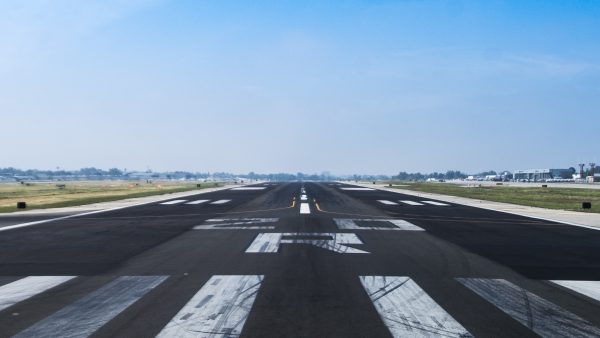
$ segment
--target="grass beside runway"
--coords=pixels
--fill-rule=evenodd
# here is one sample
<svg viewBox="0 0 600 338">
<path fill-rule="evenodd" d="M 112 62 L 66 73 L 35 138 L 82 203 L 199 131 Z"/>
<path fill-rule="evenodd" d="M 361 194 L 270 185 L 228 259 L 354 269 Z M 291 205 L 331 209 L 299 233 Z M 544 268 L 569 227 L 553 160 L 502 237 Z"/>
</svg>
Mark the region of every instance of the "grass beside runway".
<svg viewBox="0 0 600 338">
<path fill-rule="evenodd" d="M 418 183 L 392 182 L 392 188 L 447 195 L 514 204 L 552 209 L 579 211 L 583 211 L 596 213 L 600 213 L 600 190 L 594 189 L 558 188 L 526 187 L 494 186 L 480 186 L 476 184 L 470 186 L 442 183 Z M 587 210 L 581 209 L 581 202 L 592 202 L 592 209 Z"/>
<path fill-rule="evenodd" d="M 25 184 L 15 183 L 0 183 L 0 213 L 17 211 L 16 205 L 18 201 L 24 201 L 28 204 L 25 210 L 76 206 L 94 203 L 113 201 L 130 198 L 142 197 L 210 188 L 222 185 L 221 183 L 212 182 L 208 183 L 200 183 L 200 187 L 196 187 L 198 183 L 180 182 L 155 182 L 151 183 L 131 181 L 71 181 L 67 182 L 46 182 L 42 183 L 30 182 Z M 58 186 L 64 184 L 64 188 Z"/>
</svg>

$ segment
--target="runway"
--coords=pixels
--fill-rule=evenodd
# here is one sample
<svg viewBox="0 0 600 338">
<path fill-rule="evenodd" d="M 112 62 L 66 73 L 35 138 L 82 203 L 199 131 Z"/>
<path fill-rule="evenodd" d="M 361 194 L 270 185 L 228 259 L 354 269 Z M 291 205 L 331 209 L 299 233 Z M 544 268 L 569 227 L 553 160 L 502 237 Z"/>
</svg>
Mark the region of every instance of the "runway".
<svg viewBox="0 0 600 338">
<path fill-rule="evenodd" d="M 239 337 L 588 337 L 600 336 L 600 231 L 340 183 L 293 182 L 289 183 L 264 183 L 23 226 L 0 231 L 0 336 L 5 337 Z"/>
</svg>

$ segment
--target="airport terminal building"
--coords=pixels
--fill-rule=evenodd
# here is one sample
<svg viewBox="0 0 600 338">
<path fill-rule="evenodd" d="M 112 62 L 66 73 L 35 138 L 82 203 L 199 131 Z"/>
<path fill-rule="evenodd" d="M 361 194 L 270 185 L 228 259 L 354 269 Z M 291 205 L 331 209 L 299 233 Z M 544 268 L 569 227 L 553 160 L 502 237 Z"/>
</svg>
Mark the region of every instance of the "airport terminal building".
<svg viewBox="0 0 600 338">
<path fill-rule="evenodd" d="M 518 181 L 519 180 L 538 181 L 551 179 L 562 178 L 571 178 L 573 171 L 570 169 L 531 169 L 527 170 L 514 170 L 514 180 Z"/>
</svg>

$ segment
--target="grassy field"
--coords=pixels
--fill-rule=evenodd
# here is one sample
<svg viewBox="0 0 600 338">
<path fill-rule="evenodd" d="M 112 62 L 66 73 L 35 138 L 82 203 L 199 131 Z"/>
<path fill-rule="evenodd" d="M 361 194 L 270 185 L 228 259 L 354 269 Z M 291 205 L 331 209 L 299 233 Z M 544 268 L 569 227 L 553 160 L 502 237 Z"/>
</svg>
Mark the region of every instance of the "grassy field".
<svg viewBox="0 0 600 338">
<path fill-rule="evenodd" d="M 470 198 L 546 208 L 600 213 L 600 190 L 594 189 L 558 188 L 526 187 L 486 186 L 481 187 L 477 185 L 466 186 L 462 185 L 443 183 L 415 183 L 393 182 L 391 186 L 402 189 L 464 197 Z M 581 209 L 581 202 L 592 202 L 592 208 L 588 211 Z"/>
<path fill-rule="evenodd" d="M 15 183 L 0 183 L 0 213 L 16 211 L 16 202 L 21 201 L 27 202 L 27 210 L 34 209 L 75 206 L 93 203 L 111 201 L 129 198 L 149 196 L 177 192 L 181 192 L 218 186 L 218 183 L 201 183 L 201 187 L 197 188 L 197 183 L 181 182 L 155 182 L 151 183 L 124 181 L 79 181 L 75 182 L 29 183 L 25 184 Z M 64 184 L 64 187 L 59 187 L 58 184 Z"/>
</svg>

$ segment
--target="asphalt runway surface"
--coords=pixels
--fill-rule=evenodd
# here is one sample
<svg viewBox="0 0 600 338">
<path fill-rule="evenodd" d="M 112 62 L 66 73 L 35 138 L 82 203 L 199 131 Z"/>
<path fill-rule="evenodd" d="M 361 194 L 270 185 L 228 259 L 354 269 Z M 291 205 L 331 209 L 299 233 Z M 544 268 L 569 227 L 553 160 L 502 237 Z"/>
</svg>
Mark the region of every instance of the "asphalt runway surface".
<svg viewBox="0 0 600 338">
<path fill-rule="evenodd" d="M 290 183 L 265 183 L 58 220 L 0 231 L 0 336 L 7 337 L 457 337 L 600 337 L 600 231 L 339 183 L 294 182 Z"/>
</svg>

